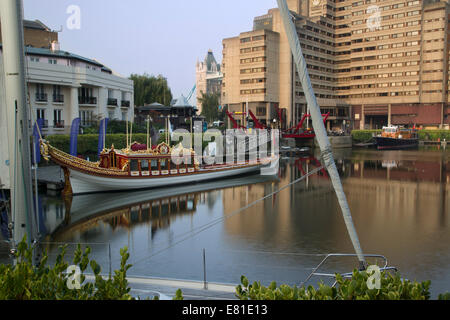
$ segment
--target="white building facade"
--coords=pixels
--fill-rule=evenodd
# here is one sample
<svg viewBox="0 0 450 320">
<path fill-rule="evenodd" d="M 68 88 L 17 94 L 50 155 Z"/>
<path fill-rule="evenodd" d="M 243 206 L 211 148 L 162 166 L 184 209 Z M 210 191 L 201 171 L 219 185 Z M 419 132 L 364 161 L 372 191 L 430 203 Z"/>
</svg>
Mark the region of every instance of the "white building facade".
<svg viewBox="0 0 450 320">
<path fill-rule="evenodd" d="M 108 68 L 94 60 L 87 59 L 64 51 L 35 48 L 26 48 L 27 53 L 26 60 L 28 95 L 32 111 L 32 121 L 43 118 L 44 122 L 43 134 L 47 135 L 54 134 L 69 134 L 73 119 L 81 117 L 81 127 L 90 127 L 95 121 L 105 118 L 120 120 L 132 120 L 134 116 L 134 96 L 133 81 L 115 74 Z M 0 84 L 3 91 L 3 62 L 0 58 L 1 79 Z M 4 95 L 0 95 L 0 109 L 4 110 L 5 106 Z"/>
<path fill-rule="evenodd" d="M 104 118 L 134 121 L 134 90 L 133 81 L 115 74 L 109 69 L 97 61 L 89 59 L 65 51 L 26 47 L 26 66 L 29 106 L 32 110 L 30 124 L 39 119 L 44 119 L 43 135 L 64 134 L 69 134 L 73 119 L 81 117 L 81 128 L 90 127 L 94 122 Z M 7 149 L 8 141 L 6 117 L 6 105 L 2 48 L 0 43 L 0 189 L 9 189 L 9 174 Z"/>
</svg>

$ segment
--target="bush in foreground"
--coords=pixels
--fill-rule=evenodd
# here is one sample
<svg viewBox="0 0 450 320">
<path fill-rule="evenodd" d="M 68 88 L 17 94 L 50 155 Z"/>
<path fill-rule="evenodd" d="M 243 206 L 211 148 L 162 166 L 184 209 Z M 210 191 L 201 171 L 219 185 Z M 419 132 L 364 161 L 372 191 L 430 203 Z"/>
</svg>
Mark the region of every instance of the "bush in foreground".
<svg viewBox="0 0 450 320">
<path fill-rule="evenodd" d="M 33 249 L 27 245 L 25 240 L 19 243 L 16 254 L 16 265 L 0 265 L 0 300 L 132 300 L 127 280 L 127 270 L 132 266 L 126 262 L 130 256 L 126 247 L 120 250 L 121 258 L 121 262 L 120 269 L 115 271 L 114 275 L 105 280 L 101 275 L 101 268 L 96 261 L 90 259 L 89 256 L 91 249 L 87 247 L 83 252 L 79 244 L 75 252 L 72 265 L 78 266 L 81 272 L 80 277 L 80 289 L 70 289 L 68 283 L 73 278 L 75 271 L 70 274 L 66 272 L 69 266 L 65 260 L 66 246 L 61 247 L 54 266 L 48 266 L 47 261 L 48 257 L 45 253 L 37 266 L 33 265 Z M 90 265 L 95 277 L 95 281 L 91 282 L 86 282 L 86 277 L 83 273 L 88 267 Z"/>
<path fill-rule="evenodd" d="M 276 283 L 272 282 L 268 287 L 263 286 L 260 282 L 254 282 L 252 285 L 245 276 L 241 277 L 241 285 L 237 286 L 236 291 L 236 296 L 241 300 L 430 300 L 430 281 L 420 282 L 405 280 L 401 279 L 399 274 L 394 275 L 383 273 L 381 275 L 381 289 L 368 289 L 367 282 L 369 275 L 364 271 L 360 272 L 355 269 L 351 279 L 344 278 L 340 275 L 336 273 L 336 287 L 331 287 L 320 282 L 318 288 L 311 286 L 299 288 L 295 286 L 282 285 L 278 287 Z M 438 295 L 440 300 L 446 300 L 450 299 L 450 293 Z"/>
</svg>

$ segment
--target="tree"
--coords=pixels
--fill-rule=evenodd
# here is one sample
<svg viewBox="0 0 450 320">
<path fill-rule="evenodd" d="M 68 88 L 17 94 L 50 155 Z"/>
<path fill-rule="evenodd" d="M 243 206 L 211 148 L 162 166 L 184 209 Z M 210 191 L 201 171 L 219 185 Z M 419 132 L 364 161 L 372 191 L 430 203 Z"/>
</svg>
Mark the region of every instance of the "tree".
<svg viewBox="0 0 450 320">
<path fill-rule="evenodd" d="M 198 99 L 202 106 L 202 110 L 201 115 L 205 117 L 207 122 L 210 123 L 216 120 L 218 120 L 220 116 L 218 108 L 219 106 L 219 100 L 220 96 L 219 93 L 207 94 L 206 94 L 202 91 L 201 90 L 201 95 Z"/>
<path fill-rule="evenodd" d="M 144 73 L 143 75 L 132 74 L 130 78 L 134 83 L 134 101 L 137 106 L 142 106 L 146 104 L 150 104 L 156 102 L 168 106 L 171 102 L 173 97 L 166 78 L 161 75 L 155 76 Z"/>
</svg>

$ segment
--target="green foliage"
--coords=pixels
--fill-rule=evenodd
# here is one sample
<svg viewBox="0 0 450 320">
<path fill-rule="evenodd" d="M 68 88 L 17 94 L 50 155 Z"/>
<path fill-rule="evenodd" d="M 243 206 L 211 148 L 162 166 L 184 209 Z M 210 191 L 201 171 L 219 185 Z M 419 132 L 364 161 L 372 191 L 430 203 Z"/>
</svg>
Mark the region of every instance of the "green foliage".
<svg viewBox="0 0 450 320">
<path fill-rule="evenodd" d="M 450 292 L 448 292 L 444 294 L 441 294 L 438 296 L 438 300 L 450 300 Z"/>
<path fill-rule="evenodd" d="M 167 106 L 171 104 L 172 98 L 172 94 L 170 89 L 168 85 L 167 79 L 160 75 L 156 77 L 152 75 L 145 74 L 141 75 L 133 74 L 129 77 L 134 83 L 134 101 L 137 106 L 142 106 L 156 102 Z"/>
<path fill-rule="evenodd" d="M 78 136 L 77 149 L 78 153 L 84 155 L 97 154 L 98 144 L 98 134 L 87 134 Z M 70 135 L 52 135 L 46 137 L 47 141 L 53 146 L 67 153 L 69 152 L 70 144 Z M 106 146 L 109 147 L 113 144 L 116 149 L 121 149 L 126 147 L 126 134 L 106 134 Z M 146 143 L 147 139 L 147 134 L 133 134 L 132 138 L 132 142 Z"/>
<path fill-rule="evenodd" d="M 419 135 L 419 139 L 425 141 L 438 141 L 438 139 L 443 140 L 449 141 L 450 139 L 450 130 L 420 130 L 418 131 Z"/>
<path fill-rule="evenodd" d="M 381 130 L 353 130 L 351 134 L 354 142 L 358 143 L 362 142 L 366 142 L 370 141 L 373 137 L 373 136 L 378 134 L 381 133 Z"/>
<path fill-rule="evenodd" d="M 419 140 L 426 141 L 437 141 L 439 138 L 441 141 L 445 139 L 448 141 L 450 140 L 450 130 L 418 130 Z M 366 142 L 372 139 L 373 135 L 377 135 L 377 134 L 381 133 L 381 130 L 353 130 L 352 135 L 353 141 L 357 143 L 362 142 Z"/>
<path fill-rule="evenodd" d="M 272 282 L 268 287 L 263 286 L 260 282 L 254 282 L 252 285 L 245 276 L 241 276 L 241 284 L 236 289 L 236 296 L 241 300 L 427 300 L 431 297 L 429 292 L 430 284 L 430 280 L 420 283 L 407 280 L 402 280 L 398 274 L 393 275 L 383 272 L 381 275 L 381 289 L 368 289 L 367 282 L 369 275 L 364 271 L 360 272 L 355 269 L 351 279 L 345 278 L 336 273 L 336 287 L 331 287 L 320 282 L 317 289 L 312 286 L 298 288 L 297 286 L 292 287 L 287 285 L 282 285 L 278 288 L 276 283 Z"/>
<path fill-rule="evenodd" d="M 78 266 L 81 270 L 80 281 L 80 289 L 70 289 L 68 285 L 68 281 L 75 271 L 70 274 L 66 273 L 69 263 L 65 261 L 66 246 L 61 246 L 54 266 L 47 266 L 48 255 L 45 252 L 40 262 L 36 267 L 32 262 L 33 250 L 31 246 L 29 247 L 24 239 L 18 246 L 16 254 L 17 263 L 14 265 L 0 265 L 0 300 L 132 300 L 126 278 L 128 269 L 132 266 L 126 262 L 130 256 L 126 247 L 120 250 L 121 258 L 121 264 L 120 269 L 114 272 L 114 276 L 105 279 L 100 275 L 101 268 L 96 261 L 90 259 L 89 256 L 91 250 L 88 246 L 83 252 L 79 244 L 75 252 L 72 265 Z M 95 277 L 95 282 L 86 282 L 86 277 L 84 273 L 90 265 Z"/>
<path fill-rule="evenodd" d="M 78 154 L 85 156 L 88 156 L 93 159 L 97 157 L 98 145 L 98 134 L 85 134 L 78 136 L 77 149 Z M 54 147 L 69 154 L 70 142 L 70 135 L 52 135 L 46 137 L 47 141 Z M 126 147 L 126 134 L 106 134 L 106 146 L 109 147 L 114 144 L 115 149 L 122 149 Z M 132 138 L 132 142 L 137 142 L 143 144 L 147 143 L 147 135 L 138 133 L 139 134 L 133 134 Z M 161 144 L 159 143 L 165 142 L 165 133 L 161 133 L 158 142 L 152 141 L 152 145 Z M 208 141 L 202 141 L 202 148 L 205 149 L 208 144 Z M 171 145 L 178 144 L 178 142 L 171 142 Z M 195 135 L 202 135 L 202 140 L 204 135 L 205 134 L 200 133 Z M 183 141 L 181 137 L 179 141 Z M 213 137 L 210 141 L 214 141 Z"/>
<path fill-rule="evenodd" d="M 106 134 L 121 134 L 126 133 L 127 125 L 126 121 L 123 121 L 114 119 L 108 121 Z M 133 128 L 132 133 L 146 133 L 147 129 L 146 125 L 140 125 L 136 123 L 132 123 L 128 122 L 128 129 L 130 132 L 132 126 Z M 90 127 L 83 127 L 83 134 L 99 134 L 99 121 L 93 123 Z"/>
<path fill-rule="evenodd" d="M 176 292 L 175 297 L 174 295 L 173 300 L 184 300 L 184 299 L 181 289 L 178 289 Z"/>
<path fill-rule="evenodd" d="M 202 90 L 201 95 L 198 99 L 202 106 L 202 110 L 201 115 L 205 117 L 205 118 L 208 123 L 212 123 L 214 121 L 218 120 L 222 117 L 220 113 L 218 108 L 220 104 L 219 97 L 220 99 L 220 95 L 219 93 L 209 94 L 205 94 Z"/>
</svg>

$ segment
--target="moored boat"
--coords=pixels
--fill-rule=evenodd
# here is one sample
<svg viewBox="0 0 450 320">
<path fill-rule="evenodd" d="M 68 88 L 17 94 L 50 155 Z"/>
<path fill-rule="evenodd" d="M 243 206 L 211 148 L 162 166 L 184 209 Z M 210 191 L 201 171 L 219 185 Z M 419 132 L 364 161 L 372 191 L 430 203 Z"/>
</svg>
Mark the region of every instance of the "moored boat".
<svg viewBox="0 0 450 320">
<path fill-rule="evenodd" d="M 118 150 L 113 147 L 101 151 L 99 162 L 92 162 L 72 156 L 54 147 L 42 139 L 41 144 L 41 151 L 44 157 L 49 158 L 61 166 L 64 172 L 65 184 L 64 194 L 82 194 L 109 191 L 120 191 L 179 185 L 245 174 L 274 166 L 278 163 L 278 156 L 273 155 L 264 158 L 232 163 L 205 165 L 199 163 L 199 159 L 193 150 L 180 148 L 176 150 L 165 143 L 161 143 L 154 149 L 130 148 Z M 175 163 L 172 158 L 172 152 L 182 155 Z"/>
<path fill-rule="evenodd" d="M 381 150 L 388 149 L 394 149 L 413 148 L 418 146 L 419 140 L 417 130 L 413 129 L 401 128 L 397 126 L 389 126 L 387 127 L 383 127 L 383 130 L 381 134 L 375 137 L 377 145 L 377 149 Z"/>
</svg>

